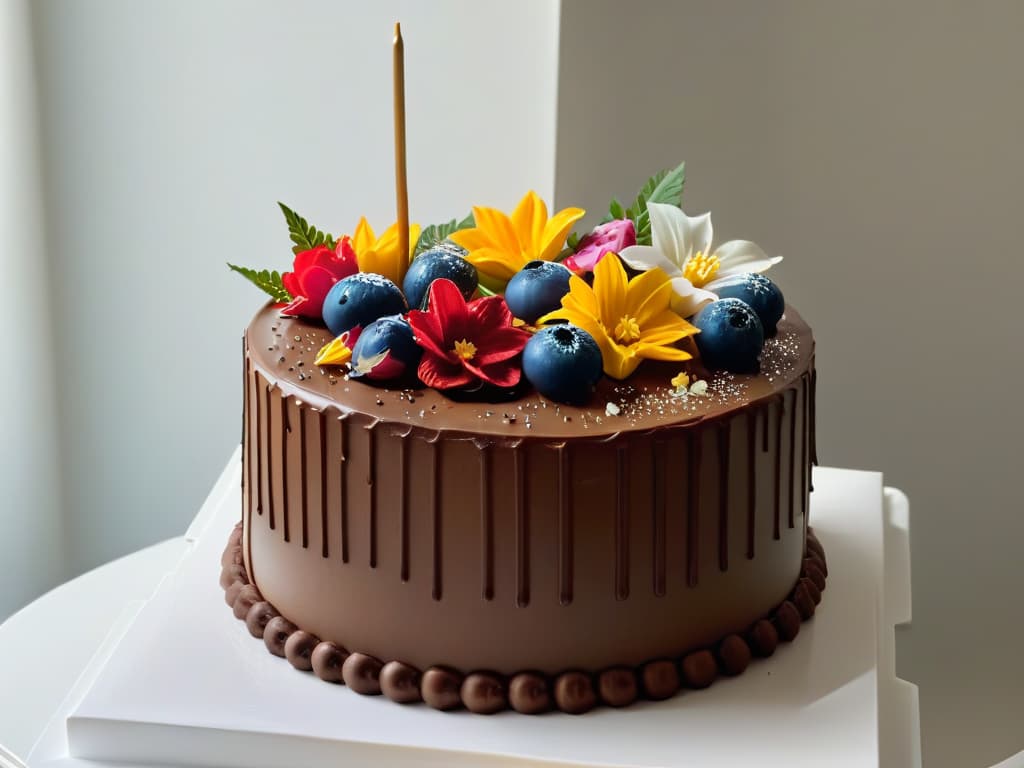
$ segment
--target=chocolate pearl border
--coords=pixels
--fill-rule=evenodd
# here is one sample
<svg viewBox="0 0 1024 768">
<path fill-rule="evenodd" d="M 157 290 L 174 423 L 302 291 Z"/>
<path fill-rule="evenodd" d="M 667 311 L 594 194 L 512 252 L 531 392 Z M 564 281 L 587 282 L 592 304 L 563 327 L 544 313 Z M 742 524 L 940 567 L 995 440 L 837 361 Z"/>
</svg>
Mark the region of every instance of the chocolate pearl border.
<svg viewBox="0 0 1024 768">
<path fill-rule="evenodd" d="M 242 561 L 241 522 L 232 532 L 221 559 L 220 583 L 228 605 L 254 636 L 262 637 L 270 653 L 286 657 L 299 671 L 311 671 L 326 682 L 346 684 L 362 695 L 384 695 L 396 702 L 410 705 L 421 702 L 443 711 L 464 708 L 479 714 L 491 714 L 507 709 L 529 715 L 555 710 L 580 715 L 597 706 L 624 707 L 636 700 L 663 700 L 683 690 L 707 688 L 720 676 L 738 676 L 754 659 L 772 656 L 779 642 L 790 642 L 797 636 L 801 622 L 812 618 L 825 590 L 827 571 L 824 548 L 809 527 L 800 575 L 786 599 L 768 615 L 753 623 L 745 632 L 727 634 L 714 647 L 694 649 L 677 658 L 656 659 L 636 667 L 615 666 L 595 671 L 573 669 L 551 676 L 528 670 L 507 677 L 484 669 L 465 673 L 445 667 L 430 667 L 424 672 L 397 660 L 383 661 L 359 651 L 349 652 L 333 642 L 322 641 L 283 618 L 249 580 Z"/>
</svg>

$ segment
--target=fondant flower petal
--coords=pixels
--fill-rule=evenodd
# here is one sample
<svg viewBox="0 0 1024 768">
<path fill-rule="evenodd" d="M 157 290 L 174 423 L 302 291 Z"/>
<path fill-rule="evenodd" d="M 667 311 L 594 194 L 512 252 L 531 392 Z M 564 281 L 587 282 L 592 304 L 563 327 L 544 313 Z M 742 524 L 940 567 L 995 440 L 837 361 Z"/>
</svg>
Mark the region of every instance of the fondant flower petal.
<svg viewBox="0 0 1024 768">
<path fill-rule="evenodd" d="M 494 242 L 496 247 L 505 251 L 509 254 L 520 254 L 522 249 L 518 236 L 510 218 L 502 212 L 494 208 L 474 206 L 473 211 L 476 228 L 486 231 Z"/>
<path fill-rule="evenodd" d="M 714 283 L 725 278 L 739 274 L 752 273 L 762 273 L 775 264 L 781 262 L 783 257 L 770 257 L 756 244 L 750 241 L 742 240 L 734 240 L 725 243 L 718 247 L 715 252 L 720 264 L 719 269 L 714 279 L 706 286 L 712 290 Z"/>
<path fill-rule="evenodd" d="M 376 242 L 377 239 L 374 231 L 364 215 L 358 223 L 351 239 L 354 250 L 360 254 L 372 248 Z"/>
<path fill-rule="evenodd" d="M 532 189 L 523 197 L 514 210 L 510 219 L 520 244 L 536 243 L 540 242 L 548 216 L 547 206 Z"/>
<path fill-rule="evenodd" d="M 618 259 L 610 258 L 603 258 L 595 268 L 594 293 L 596 297 L 599 310 L 599 316 L 606 325 L 614 326 L 626 312 L 626 293 L 628 282 L 628 278 L 624 269 Z"/>
<path fill-rule="evenodd" d="M 686 278 L 678 277 L 671 280 L 673 292 L 671 299 L 671 309 L 680 316 L 685 318 L 693 315 L 706 304 L 716 300 L 717 296 L 709 291 L 694 287 Z"/>
<path fill-rule="evenodd" d="M 473 360 L 479 367 L 510 359 L 521 353 L 530 337 L 529 333 L 518 328 L 510 327 L 498 328 L 487 333 L 486 346 L 479 350 Z"/>
<path fill-rule="evenodd" d="M 417 375 L 426 386 L 437 389 L 447 389 L 466 385 L 472 383 L 475 379 L 474 375 L 461 364 L 451 363 L 445 359 L 425 352 L 417 369 Z"/>
<path fill-rule="evenodd" d="M 671 260 L 660 251 L 652 246 L 634 245 L 626 248 L 618 254 L 623 261 L 635 270 L 643 272 L 655 268 L 659 268 L 669 275 L 680 275 L 680 266 Z"/>
<path fill-rule="evenodd" d="M 585 215 L 584 209 L 570 207 L 559 212 L 544 224 L 543 232 L 539 246 L 539 253 L 538 258 L 549 261 L 555 258 L 564 247 L 570 230 L 575 223 Z"/>
<path fill-rule="evenodd" d="M 499 387 L 511 387 L 517 385 L 521 378 L 521 367 L 517 365 L 509 365 L 503 361 L 498 361 L 488 364 L 474 365 L 471 361 L 465 364 L 466 368 L 480 379 Z"/>
</svg>

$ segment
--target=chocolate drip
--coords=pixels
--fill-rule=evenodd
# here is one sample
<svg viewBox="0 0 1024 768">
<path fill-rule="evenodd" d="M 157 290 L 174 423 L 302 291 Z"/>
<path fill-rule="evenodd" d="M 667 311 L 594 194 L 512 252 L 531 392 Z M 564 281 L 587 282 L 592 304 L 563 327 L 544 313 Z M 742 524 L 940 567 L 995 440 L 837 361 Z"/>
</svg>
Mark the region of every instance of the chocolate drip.
<svg viewBox="0 0 1024 768">
<path fill-rule="evenodd" d="M 320 475 L 320 510 L 322 553 L 323 558 L 329 558 L 328 531 L 328 512 L 327 493 L 328 489 L 327 480 L 328 470 L 326 428 L 326 417 L 323 411 L 317 411 L 318 420 L 319 467 Z"/>
<path fill-rule="evenodd" d="M 816 438 L 816 388 L 817 372 L 813 365 L 813 358 L 810 374 L 810 424 L 809 433 L 811 449 L 811 461 L 815 467 L 819 464 L 817 453 Z M 814 490 L 812 485 L 811 490 Z"/>
<path fill-rule="evenodd" d="M 755 448 L 757 427 L 758 412 L 749 408 L 746 415 L 747 427 L 747 541 L 746 555 L 747 559 L 753 559 L 755 554 L 755 531 L 757 486 L 757 456 Z"/>
<path fill-rule="evenodd" d="M 366 479 L 368 503 L 369 527 L 369 568 L 376 568 L 377 562 L 377 512 L 375 479 L 376 481 L 376 433 L 374 428 L 371 424 L 367 429 L 367 464 L 368 468 Z"/>
<path fill-rule="evenodd" d="M 572 486 L 571 467 L 568 452 L 563 445 L 557 449 L 559 470 L 558 480 L 559 510 L 559 603 L 564 606 L 571 604 L 573 596 L 574 540 L 572 498 Z"/>
<path fill-rule="evenodd" d="M 703 429 L 696 429 L 687 433 L 688 448 L 687 453 L 688 480 L 686 513 L 687 519 L 687 584 L 691 587 L 696 587 L 698 583 L 699 565 L 698 559 L 699 547 L 698 537 L 699 533 L 698 519 L 700 507 L 700 480 L 702 457 L 702 444 Z"/>
<path fill-rule="evenodd" d="M 348 423 L 345 416 L 340 416 L 338 420 L 339 450 L 339 498 L 341 553 L 343 563 L 349 563 L 348 518 L 349 501 L 347 494 L 349 484 L 348 479 L 348 465 L 346 458 Z"/>
<path fill-rule="evenodd" d="M 400 507 L 399 527 L 400 563 L 400 580 L 406 583 L 409 579 L 409 485 L 408 477 L 409 469 L 408 453 L 409 445 L 407 440 L 401 439 L 399 443 L 399 463 L 398 472 Z"/>
<path fill-rule="evenodd" d="M 788 467 L 789 485 L 787 509 L 788 513 L 788 527 L 792 530 L 795 526 L 795 486 L 797 469 L 796 460 L 796 438 L 797 410 L 800 394 L 799 388 L 793 388 L 793 400 L 789 423 L 790 423 L 789 436 L 789 462 Z"/>
<path fill-rule="evenodd" d="M 666 504 L 665 471 L 667 443 L 663 440 L 654 440 L 652 450 L 653 518 L 652 522 L 653 570 L 653 586 L 654 594 L 660 597 L 666 595 Z"/>
<path fill-rule="evenodd" d="M 803 419 L 801 433 L 801 462 L 800 467 L 801 475 L 800 490 L 801 494 L 800 503 L 801 514 L 804 519 L 804 528 L 806 534 L 807 520 L 808 490 L 808 478 L 809 460 L 808 451 L 809 431 L 808 426 L 810 418 L 811 382 L 811 375 L 805 374 L 800 378 L 804 393 L 803 402 Z"/>
<path fill-rule="evenodd" d="M 617 600 L 626 600 L 629 595 L 629 460 L 627 445 L 619 445 L 616 451 L 616 495 L 615 528 L 615 595 Z"/>
<path fill-rule="evenodd" d="M 282 501 L 281 516 L 283 523 L 283 537 L 285 542 L 290 542 L 289 518 L 288 464 L 288 437 L 291 432 L 291 427 L 288 415 L 288 401 L 283 392 L 280 397 L 281 435 L 281 469 Z"/>
<path fill-rule="evenodd" d="M 781 505 L 782 483 L 782 441 L 783 421 L 785 413 L 785 406 L 784 393 L 776 397 L 778 417 L 777 422 L 778 426 L 775 435 L 775 450 L 774 487 L 775 485 L 773 520 L 773 538 L 778 541 L 781 537 Z"/>
<path fill-rule="evenodd" d="M 484 446 L 479 449 L 480 465 L 480 500 L 481 522 L 481 562 L 482 596 L 484 600 L 492 600 L 494 596 L 494 557 L 493 512 L 490 490 L 491 480 L 491 455 L 489 446 Z"/>
<path fill-rule="evenodd" d="M 437 442 L 430 442 L 430 457 L 431 469 L 430 492 L 431 517 L 433 522 L 432 541 L 433 562 L 432 587 L 432 598 L 438 602 L 442 596 L 442 510 L 440 502 L 440 459 Z"/>
<path fill-rule="evenodd" d="M 529 604 L 530 596 L 529 561 L 529 539 L 528 510 L 526 506 L 526 458 L 520 446 L 516 445 L 512 450 L 513 468 L 515 479 L 514 497 L 516 528 L 516 607 L 525 607 Z"/>
<path fill-rule="evenodd" d="M 301 526 L 301 545 L 304 549 L 308 549 L 308 480 L 306 434 L 306 409 L 300 407 L 299 414 L 300 467 L 300 504 Z"/>
<path fill-rule="evenodd" d="M 255 462 L 256 476 L 255 495 L 256 503 L 255 507 L 257 514 L 262 516 L 263 512 L 263 458 L 262 458 L 264 438 L 260 433 L 260 424 L 267 428 L 267 419 L 261 408 L 261 401 L 258 388 L 259 376 L 254 372 L 252 378 L 252 383 L 256 415 L 256 430 L 253 438 L 256 454 Z"/>
<path fill-rule="evenodd" d="M 242 456 L 241 496 L 244 501 L 243 512 L 246 506 L 251 510 L 252 506 L 250 495 L 251 491 L 250 472 L 251 460 L 246 459 L 250 449 L 248 436 L 249 430 L 250 407 L 249 398 L 249 382 L 250 378 L 246 339 L 244 333 L 242 337 L 243 383 L 243 399 L 242 428 L 241 434 Z"/>
<path fill-rule="evenodd" d="M 719 462 L 719 523 L 718 527 L 719 549 L 719 569 L 724 572 L 728 569 L 728 543 L 729 491 L 730 446 L 731 438 L 731 419 L 720 424 L 718 434 Z"/>
<path fill-rule="evenodd" d="M 270 529 L 275 530 L 276 525 L 273 480 L 275 474 L 273 470 L 272 442 L 271 437 L 271 402 L 273 385 L 268 384 L 265 391 L 266 415 L 265 413 L 267 455 L 266 459 L 267 473 L 267 505 Z"/>
<path fill-rule="evenodd" d="M 770 409 L 770 402 L 766 403 L 762 411 L 763 415 L 762 448 L 762 452 L 768 452 L 769 448 Z"/>
</svg>

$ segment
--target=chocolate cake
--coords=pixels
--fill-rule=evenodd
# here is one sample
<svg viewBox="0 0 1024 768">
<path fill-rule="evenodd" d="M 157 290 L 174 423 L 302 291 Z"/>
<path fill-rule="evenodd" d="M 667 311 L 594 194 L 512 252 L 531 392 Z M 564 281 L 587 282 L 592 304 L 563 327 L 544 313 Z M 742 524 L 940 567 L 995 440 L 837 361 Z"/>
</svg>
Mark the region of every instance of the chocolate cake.
<svg viewBox="0 0 1024 768">
<path fill-rule="evenodd" d="M 573 219 L 548 250 L 523 247 L 517 270 L 496 268 L 487 228 L 500 212 L 478 207 L 472 220 L 421 236 L 414 226 L 409 249 L 390 280 L 362 268 L 391 247 L 360 228 L 350 237 L 296 240 L 295 271 L 262 275 L 276 301 L 261 308 L 244 334 L 243 518 L 225 551 L 222 584 L 236 615 L 269 650 L 297 667 L 360 692 L 447 709 L 584 712 L 596 706 L 662 698 L 742 672 L 753 657 L 769 655 L 813 614 L 825 585 L 825 554 L 807 525 L 814 445 L 814 346 L 810 328 L 790 305 L 773 310 L 759 294 L 767 278 L 725 274 L 734 243 L 711 249 L 709 218 L 705 249 L 680 256 L 678 277 L 644 265 L 648 249 L 668 258 L 664 215 L 648 197 L 648 218 L 621 216 L 618 234 L 606 225 L 581 239 L 566 238 Z M 529 206 L 536 225 L 541 213 L 526 197 L 509 220 L 523 240 L 545 227 L 521 224 Z M 516 279 L 540 260 L 549 274 L 516 298 Z M 458 285 L 467 264 L 479 272 L 476 281 Z M 563 286 L 553 299 L 543 297 L 551 279 Z M 408 303 L 394 313 L 391 287 Z M 698 308 L 688 315 L 678 305 L 684 298 Z M 703 219 L 684 217 L 681 232 Z M 768 267 L 748 257 L 740 266 Z M 757 334 L 756 351 L 742 349 Z"/>
</svg>

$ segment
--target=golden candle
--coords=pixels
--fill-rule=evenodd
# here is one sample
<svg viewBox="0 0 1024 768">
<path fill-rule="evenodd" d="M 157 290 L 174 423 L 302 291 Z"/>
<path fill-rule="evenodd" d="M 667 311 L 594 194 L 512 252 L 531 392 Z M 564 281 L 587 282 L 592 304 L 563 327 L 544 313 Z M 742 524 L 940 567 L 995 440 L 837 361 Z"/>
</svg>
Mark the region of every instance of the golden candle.
<svg viewBox="0 0 1024 768">
<path fill-rule="evenodd" d="M 409 223 L 406 157 L 405 104 L 404 71 L 404 46 L 400 26 L 396 21 L 393 45 L 393 82 L 396 197 L 399 249 L 404 265 L 409 261 Z"/>
</svg>

